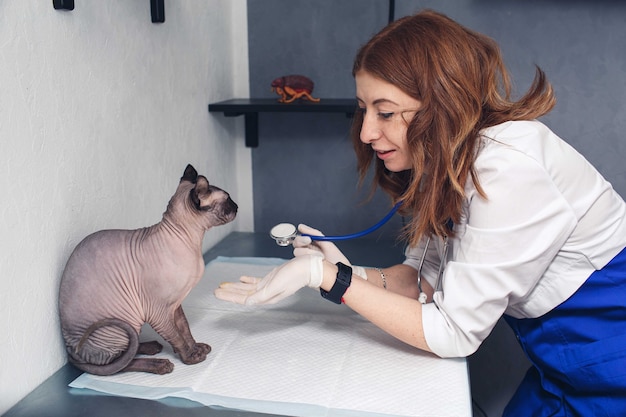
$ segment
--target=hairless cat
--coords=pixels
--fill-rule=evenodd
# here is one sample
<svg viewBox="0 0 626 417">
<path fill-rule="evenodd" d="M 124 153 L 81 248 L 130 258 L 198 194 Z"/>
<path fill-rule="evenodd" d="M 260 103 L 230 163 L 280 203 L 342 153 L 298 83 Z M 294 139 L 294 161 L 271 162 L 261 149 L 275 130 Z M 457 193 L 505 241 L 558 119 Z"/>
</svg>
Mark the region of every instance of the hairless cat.
<svg viewBox="0 0 626 417">
<path fill-rule="evenodd" d="M 135 230 L 103 230 L 86 237 L 75 249 L 67 262 L 60 285 L 59 302 L 61 326 L 70 362 L 83 371 L 98 375 L 109 375 L 122 371 L 137 371 L 164 374 L 173 371 L 174 365 L 167 359 L 134 357 L 138 354 L 152 355 L 161 351 L 162 345 L 156 341 L 139 343 L 139 333 L 143 324 L 147 323 L 170 344 L 186 365 L 204 361 L 211 349 L 209 345 L 195 342 L 180 304 L 202 277 L 204 270 L 202 243 L 205 232 L 212 227 L 225 224 L 236 218 L 237 206 L 228 193 L 212 185 L 189 164 L 160 222 L 152 226 Z"/>
</svg>

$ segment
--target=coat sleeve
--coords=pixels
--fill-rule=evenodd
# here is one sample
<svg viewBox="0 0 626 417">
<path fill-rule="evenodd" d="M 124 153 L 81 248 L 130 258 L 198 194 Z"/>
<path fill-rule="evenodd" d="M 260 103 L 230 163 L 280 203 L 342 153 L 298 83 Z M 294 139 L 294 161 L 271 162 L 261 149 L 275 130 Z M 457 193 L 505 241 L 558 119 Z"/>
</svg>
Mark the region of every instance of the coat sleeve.
<svg viewBox="0 0 626 417">
<path fill-rule="evenodd" d="M 531 292 L 576 226 L 576 218 L 571 208 L 541 164 L 521 151 L 503 146 L 496 152 L 487 152 L 476 165 L 480 183 L 489 198 L 482 198 L 473 187 L 467 193 L 467 222 L 458 229 L 454 244 L 452 260 L 447 264 L 442 280 L 443 292 L 434 293 L 434 302 L 424 306 L 422 320 L 426 341 L 433 352 L 442 357 L 461 357 L 471 355 L 489 334 L 510 303 L 523 298 Z"/>
</svg>

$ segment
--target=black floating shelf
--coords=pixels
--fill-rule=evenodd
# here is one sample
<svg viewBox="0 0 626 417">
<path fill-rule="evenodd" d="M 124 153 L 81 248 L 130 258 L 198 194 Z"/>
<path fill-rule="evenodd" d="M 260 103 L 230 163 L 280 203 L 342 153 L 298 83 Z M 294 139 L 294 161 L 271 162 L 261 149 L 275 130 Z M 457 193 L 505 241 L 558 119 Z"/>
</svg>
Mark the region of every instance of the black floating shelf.
<svg viewBox="0 0 626 417">
<path fill-rule="evenodd" d="M 327 99 L 323 98 L 318 102 L 313 102 L 302 100 L 298 100 L 291 103 L 281 103 L 275 98 L 270 99 L 233 99 L 215 103 L 208 105 L 208 112 L 223 112 L 225 117 L 233 117 L 244 115 L 245 121 L 245 143 L 247 147 L 258 147 L 258 113 L 265 112 L 304 112 L 335 113 L 345 113 L 347 117 L 353 117 L 357 104 L 355 99 Z"/>
</svg>

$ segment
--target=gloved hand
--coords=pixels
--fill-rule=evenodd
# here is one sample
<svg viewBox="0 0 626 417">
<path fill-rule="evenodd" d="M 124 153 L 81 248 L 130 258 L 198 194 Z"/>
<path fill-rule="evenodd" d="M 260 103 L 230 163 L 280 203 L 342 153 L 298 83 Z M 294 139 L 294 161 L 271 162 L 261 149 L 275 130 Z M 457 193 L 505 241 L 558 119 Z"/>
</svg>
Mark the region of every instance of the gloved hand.
<svg viewBox="0 0 626 417">
<path fill-rule="evenodd" d="M 337 247 L 335 244 L 329 241 L 314 241 L 309 237 L 307 236 L 297 235 L 293 242 L 294 249 L 293 253 L 295 257 L 312 254 L 322 254 L 326 260 L 332 263 L 342 262 L 347 265 L 350 265 L 349 261 Z M 324 236 L 320 231 L 304 224 L 298 225 L 298 231 L 301 233 L 316 236 Z"/>
<path fill-rule="evenodd" d="M 239 282 L 229 282 L 223 283 L 213 292 L 218 299 L 246 305 L 267 304 L 273 304 L 293 294 L 301 288 L 307 286 L 318 289 L 322 284 L 323 272 L 323 256 L 319 253 L 317 254 L 299 256 L 275 268 L 262 278 L 242 276 Z"/>
<path fill-rule="evenodd" d="M 297 257 L 304 255 L 319 254 L 321 253 L 325 259 L 334 264 L 340 262 L 353 268 L 353 274 L 360 276 L 367 279 L 367 275 L 364 268 L 360 266 L 353 266 L 350 262 L 332 241 L 314 241 L 308 236 L 297 235 L 292 243 L 294 248 L 293 255 Z M 297 230 L 301 233 L 314 236 L 324 236 L 322 232 L 304 224 L 299 224 Z"/>
</svg>

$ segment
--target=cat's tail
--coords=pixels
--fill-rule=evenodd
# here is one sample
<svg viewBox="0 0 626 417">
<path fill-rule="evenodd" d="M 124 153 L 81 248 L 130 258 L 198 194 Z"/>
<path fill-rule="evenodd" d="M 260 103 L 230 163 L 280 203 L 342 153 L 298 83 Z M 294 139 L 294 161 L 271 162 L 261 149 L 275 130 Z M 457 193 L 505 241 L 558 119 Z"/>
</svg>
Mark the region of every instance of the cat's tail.
<svg viewBox="0 0 626 417">
<path fill-rule="evenodd" d="M 98 321 L 91 325 L 85 332 L 79 342 L 74 349 L 68 348 L 69 357 L 69 361 L 78 368 L 91 374 L 98 375 L 111 375 L 123 370 L 129 365 L 136 355 L 139 347 L 139 336 L 135 328 L 125 321 L 117 318 L 107 318 Z M 112 362 L 104 364 L 98 364 L 86 362 L 82 359 L 79 359 L 79 356 L 83 357 L 87 355 L 79 355 L 79 353 L 91 335 L 98 329 L 109 326 L 118 327 L 127 333 L 129 340 L 128 348 L 119 356 L 114 358 Z"/>
</svg>

